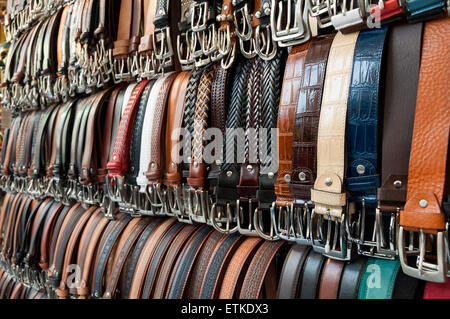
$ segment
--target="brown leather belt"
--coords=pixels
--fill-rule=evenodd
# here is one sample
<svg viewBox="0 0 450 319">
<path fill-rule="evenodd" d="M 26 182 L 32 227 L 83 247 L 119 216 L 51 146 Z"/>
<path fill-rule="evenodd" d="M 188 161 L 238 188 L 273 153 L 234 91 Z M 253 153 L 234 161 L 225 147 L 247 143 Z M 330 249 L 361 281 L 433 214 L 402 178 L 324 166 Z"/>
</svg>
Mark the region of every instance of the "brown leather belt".
<svg viewBox="0 0 450 319">
<path fill-rule="evenodd" d="M 290 237 L 290 234 L 284 234 L 282 229 L 280 229 L 278 220 L 286 219 L 281 216 L 288 216 L 291 214 L 293 197 L 289 189 L 289 182 L 291 181 L 292 167 L 292 142 L 295 113 L 295 109 L 297 105 L 300 91 L 298 90 L 303 80 L 305 59 L 311 42 L 309 42 L 293 48 L 290 53 L 287 59 L 281 94 L 280 105 L 278 115 L 278 135 L 277 139 L 278 151 L 278 173 L 275 188 L 276 199 L 274 207 L 272 209 L 272 218 L 277 226 L 278 236 L 286 237 Z"/>
</svg>

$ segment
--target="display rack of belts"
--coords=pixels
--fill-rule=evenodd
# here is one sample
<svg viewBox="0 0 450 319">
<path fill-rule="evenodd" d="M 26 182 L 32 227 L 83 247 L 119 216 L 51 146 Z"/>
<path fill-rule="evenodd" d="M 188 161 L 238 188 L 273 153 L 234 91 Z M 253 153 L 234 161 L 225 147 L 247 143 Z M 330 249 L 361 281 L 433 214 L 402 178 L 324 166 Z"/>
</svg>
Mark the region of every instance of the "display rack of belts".
<svg viewBox="0 0 450 319">
<path fill-rule="evenodd" d="M 392 299 L 450 298 L 450 245 L 447 234 L 450 217 L 450 162 L 449 158 L 450 116 L 450 1 L 430 0 L 114 0 L 7 0 L 2 29 L 4 43 L 0 46 L 1 94 L 3 140 L 0 171 L 0 299 L 94 298 L 213 298 Z"/>
</svg>

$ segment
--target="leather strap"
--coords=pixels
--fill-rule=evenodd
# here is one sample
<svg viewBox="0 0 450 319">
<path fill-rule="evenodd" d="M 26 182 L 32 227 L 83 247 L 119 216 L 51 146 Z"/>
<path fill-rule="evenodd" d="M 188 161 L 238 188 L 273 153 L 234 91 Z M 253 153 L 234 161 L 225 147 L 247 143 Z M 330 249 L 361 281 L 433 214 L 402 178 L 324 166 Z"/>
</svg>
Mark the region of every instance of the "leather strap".
<svg viewBox="0 0 450 319">
<path fill-rule="evenodd" d="M 443 283 L 427 282 L 425 286 L 425 290 L 423 295 L 423 299 L 449 299 L 450 297 L 450 281 Z"/>
<path fill-rule="evenodd" d="M 202 282 L 202 286 L 200 292 L 200 299 L 212 299 L 216 298 L 220 288 L 218 287 L 222 281 L 223 276 L 227 268 L 232 257 L 244 238 L 238 234 L 235 233 L 230 235 L 218 245 L 210 256 Z"/>
<path fill-rule="evenodd" d="M 128 166 L 129 150 L 131 139 L 132 124 L 134 121 L 137 110 L 139 99 L 148 81 L 144 80 L 139 83 L 134 89 L 123 113 L 118 130 L 118 135 L 116 135 L 111 160 L 108 162 L 107 167 L 110 177 L 122 176 L 127 172 Z"/>
<path fill-rule="evenodd" d="M 323 256 L 313 251 L 311 251 L 306 259 L 303 267 L 302 274 L 300 293 L 300 299 L 314 299 L 317 297 L 319 290 L 320 279 L 324 262 L 325 261 Z"/>
<path fill-rule="evenodd" d="M 152 298 L 157 299 L 163 299 L 167 290 L 166 290 L 169 285 L 170 276 L 173 272 L 178 259 L 181 255 L 182 251 L 185 246 L 191 239 L 193 235 L 197 233 L 200 227 L 198 227 L 191 225 L 186 225 L 173 241 L 167 253 L 165 258 L 162 263 L 160 272 L 157 278 Z"/>
<path fill-rule="evenodd" d="M 408 169 L 413 127 L 419 75 L 422 35 L 422 23 L 413 25 L 396 25 L 391 29 L 387 49 L 384 109 L 382 148 L 381 179 L 381 186 L 377 192 L 378 205 L 381 211 L 394 211 L 398 208 L 402 208 L 406 200 L 406 193 L 408 178 Z M 406 56 L 401 55 L 406 50 L 411 53 Z M 400 92 L 410 92 L 410 94 L 404 94 Z M 403 134 L 397 134 L 400 130 Z"/>
<path fill-rule="evenodd" d="M 281 273 L 277 295 L 277 299 L 293 299 L 298 298 L 300 285 L 299 283 L 301 279 L 302 270 L 305 261 L 310 251 L 310 248 L 311 247 L 297 244 L 292 246 L 285 260 Z"/>
<path fill-rule="evenodd" d="M 338 299 L 355 299 L 358 297 L 358 293 L 362 276 L 365 270 L 365 266 L 367 261 L 368 260 L 362 257 L 359 257 L 351 262 L 346 264 L 342 275 L 341 280 Z"/>
<path fill-rule="evenodd" d="M 151 145 L 150 161 L 148 165 L 148 168 L 145 174 L 149 183 L 149 184 L 158 183 L 160 182 L 164 174 L 163 167 L 164 159 L 161 145 L 163 133 L 165 114 L 166 114 L 167 102 L 171 86 L 178 74 L 176 73 L 169 73 L 165 79 L 159 91 L 154 110 L 153 123 L 152 128 L 150 145 Z"/>
<path fill-rule="evenodd" d="M 315 182 L 314 187 L 311 191 L 311 199 L 315 205 L 315 210 L 316 214 L 325 215 L 329 214 L 334 219 L 341 220 L 343 209 L 346 204 L 346 196 L 343 183 L 344 179 L 345 151 L 345 127 L 349 86 L 352 68 L 352 64 L 354 51 L 359 32 L 346 35 L 337 32 L 330 49 L 329 60 L 327 67 L 319 124 L 317 163 L 317 178 Z M 338 91 L 340 96 L 335 96 Z M 334 154 L 330 158 L 329 154 Z M 338 60 L 343 62 L 336 62 Z"/>
<path fill-rule="evenodd" d="M 180 255 L 174 268 L 168 285 L 166 298 L 173 299 L 181 299 L 185 294 L 185 290 L 190 279 L 190 274 L 194 274 L 193 268 L 198 256 L 203 248 L 204 244 L 209 241 L 211 234 L 219 234 L 206 226 L 199 229 L 199 231 L 194 234 L 184 248 Z"/>
<path fill-rule="evenodd" d="M 324 267 L 323 267 L 321 279 L 318 299 L 337 299 L 339 290 L 340 282 L 342 274 L 345 264 L 344 262 L 335 260 L 328 258 L 325 263 Z"/>
<path fill-rule="evenodd" d="M 445 215 L 442 208 L 442 202 L 446 194 L 445 184 L 450 125 L 450 112 L 446 95 L 450 87 L 447 80 L 450 75 L 448 69 L 444 67 L 446 62 L 450 57 L 450 45 L 447 41 L 443 41 L 444 37 L 450 33 L 450 17 L 426 23 L 424 32 L 418 92 L 410 159 L 407 198 L 405 208 L 400 213 L 400 224 L 406 230 L 417 231 L 423 229 L 424 233 L 433 234 L 445 230 Z M 434 49 L 439 46 L 439 55 Z M 437 115 L 430 118 L 430 114 Z"/>
<path fill-rule="evenodd" d="M 278 172 L 277 181 L 275 185 L 276 201 L 277 206 L 284 206 L 293 200 L 292 195 L 289 190 L 289 182 L 291 181 L 292 167 L 292 141 L 295 113 L 295 109 L 298 103 L 301 83 L 303 82 L 305 58 L 307 54 L 310 42 L 293 47 L 287 59 L 281 92 L 281 97 L 278 115 L 278 136 L 277 140 L 278 150 Z"/>
<path fill-rule="evenodd" d="M 232 299 L 237 297 L 240 293 L 240 286 L 244 275 L 245 277 L 245 269 L 247 269 L 251 260 L 251 258 L 259 247 L 262 242 L 262 238 L 252 237 L 248 237 L 243 241 L 233 255 L 229 263 L 222 281 L 220 292 L 218 298 L 221 299 Z"/>
<path fill-rule="evenodd" d="M 281 249 L 284 244 L 282 241 L 272 242 L 267 241 L 259 248 L 249 266 L 242 285 L 241 293 L 239 298 L 253 299 L 257 299 L 261 294 L 264 281 L 267 279 L 271 280 L 273 278 L 266 278 L 266 275 L 273 276 L 270 272 L 270 267 L 276 260 L 276 254 Z M 266 298 L 275 298 L 276 291 L 271 291 L 267 289 L 270 285 L 266 289 Z"/>
<path fill-rule="evenodd" d="M 334 35 L 329 35 L 313 39 L 305 57 L 304 75 L 306 75 L 300 83 L 300 87 L 298 101 L 295 111 L 295 119 L 293 131 L 292 158 L 292 171 L 291 180 L 289 184 L 289 189 L 295 200 L 294 203 L 300 201 L 309 201 L 311 194 L 311 188 L 313 187 L 316 176 L 317 152 L 317 139 L 320 110 L 322 99 L 322 95 L 329 52 Z"/>
</svg>

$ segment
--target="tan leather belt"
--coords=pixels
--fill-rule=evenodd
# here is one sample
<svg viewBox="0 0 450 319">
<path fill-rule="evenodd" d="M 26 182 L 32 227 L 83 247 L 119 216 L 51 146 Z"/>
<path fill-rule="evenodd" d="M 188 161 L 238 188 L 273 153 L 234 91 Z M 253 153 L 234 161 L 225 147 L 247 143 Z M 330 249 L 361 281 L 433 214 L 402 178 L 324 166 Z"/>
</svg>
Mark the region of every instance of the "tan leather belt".
<svg viewBox="0 0 450 319">
<path fill-rule="evenodd" d="M 448 194 L 447 167 L 450 125 L 450 110 L 447 96 L 450 87 L 448 79 L 450 74 L 446 65 L 450 55 L 450 47 L 449 42 L 444 40 L 450 33 L 450 17 L 425 23 L 423 39 L 419 83 L 409 167 L 409 172 L 407 192 L 407 200 L 404 208 L 400 213 L 400 225 L 398 241 L 399 255 L 403 271 L 408 275 L 422 279 L 437 282 L 443 282 L 447 280 L 446 241 L 445 237 L 446 227 L 446 215 L 443 209 L 443 199 Z M 436 248 L 433 262 L 428 261 L 429 235 L 435 235 Z M 405 245 L 407 231 L 412 241 L 415 233 L 419 233 L 419 249 Z M 409 265 L 405 254 L 417 256 L 417 268 Z M 437 52 L 436 46 L 440 48 Z"/>
</svg>

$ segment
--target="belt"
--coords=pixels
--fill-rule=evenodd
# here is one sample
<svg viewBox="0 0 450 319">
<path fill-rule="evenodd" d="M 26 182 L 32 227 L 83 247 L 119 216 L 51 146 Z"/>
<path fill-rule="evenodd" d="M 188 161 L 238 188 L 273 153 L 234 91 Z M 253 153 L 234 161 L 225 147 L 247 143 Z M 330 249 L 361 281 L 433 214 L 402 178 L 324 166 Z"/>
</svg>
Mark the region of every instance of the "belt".
<svg viewBox="0 0 450 319">
<path fill-rule="evenodd" d="M 378 130 L 380 83 L 380 77 L 382 70 L 383 49 L 386 36 L 387 28 L 382 28 L 361 32 L 356 43 L 354 56 L 352 77 L 350 84 L 348 101 L 346 139 L 347 137 L 347 166 L 345 180 L 345 187 L 349 193 L 348 204 L 349 210 L 346 222 L 350 225 L 357 219 L 359 224 L 353 230 L 349 225 L 350 233 L 348 233 L 349 240 L 357 244 L 358 253 L 372 255 L 376 242 L 372 239 L 376 235 L 366 230 L 375 228 L 370 226 L 375 224 L 375 219 L 372 223 L 371 218 L 375 216 L 375 210 L 377 206 L 376 193 L 377 189 L 380 185 L 379 164 L 378 154 L 380 146 L 378 139 L 379 134 Z M 370 40 L 370 52 L 367 52 Z"/>
<path fill-rule="evenodd" d="M 213 66 L 204 69 L 198 87 L 195 105 L 193 122 L 192 143 L 192 150 L 189 171 L 189 175 L 187 178 L 187 183 L 190 187 L 189 191 L 186 196 L 188 211 L 191 220 L 202 223 L 207 223 L 210 209 L 208 188 L 206 182 L 207 165 L 204 158 L 205 152 L 205 146 L 203 142 L 204 136 L 210 120 L 211 87 L 216 68 L 215 64 Z"/>
<path fill-rule="evenodd" d="M 163 165 L 165 158 L 161 155 L 164 148 L 161 144 L 165 142 L 163 140 L 164 122 L 167 106 L 167 102 L 172 84 L 178 75 L 177 73 L 169 73 L 165 78 L 160 89 L 155 104 L 152 122 L 150 149 L 150 156 L 147 169 L 145 173 L 147 180 L 147 185 L 145 189 L 146 194 L 151 206 L 153 214 L 167 213 L 168 210 L 161 192 L 162 185 L 162 181 L 164 174 L 164 169 Z"/>
<path fill-rule="evenodd" d="M 439 0 L 427 0 L 423 1 L 411 0 L 407 0 L 407 8 L 409 13 L 408 20 L 411 23 L 433 19 L 441 17 L 445 14 L 445 5 L 446 7 L 445 1 Z"/>
<path fill-rule="evenodd" d="M 273 223 L 276 225 L 277 235 L 281 238 L 291 237 L 278 226 L 283 225 L 278 222 L 282 217 L 291 212 L 293 199 L 289 189 L 289 184 L 291 180 L 292 168 L 292 142 L 295 111 L 299 98 L 299 89 L 303 80 L 305 59 L 311 42 L 294 47 L 291 51 L 287 59 L 283 82 L 281 92 L 281 97 L 278 114 L 278 120 L 277 124 L 278 132 L 277 140 L 278 150 L 278 173 L 275 188 L 276 200 L 273 205 L 272 214 Z"/>
<path fill-rule="evenodd" d="M 384 105 L 384 115 L 382 139 L 381 186 L 377 191 L 378 208 L 376 212 L 376 217 L 381 218 L 381 222 L 375 221 L 378 225 L 395 224 L 398 219 L 398 213 L 403 207 L 406 200 L 406 193 L 408 178 L 408 169 L 415 110 L 419 72 L 423 24 L 401 25 L 393 27 L 390 33 L 386 66 L 386 79 Z M 386 240 L 397 231 L 391 227 L 387 235 L 381 228 L 376 234 L 377 245 L 376 252 L 389 255 L 396 255 L 396 242 Z M 405 48 L 411 51 L 411 55 L 401 58 L 402 53 Z M 399 93 L 405 90 L 412 93 L 405 96 Z M 404 134 L 396 134 L 400 129 Z"/>
<path fill-rule="evenodd" d="M 167 289 L 166 298 L 173 299 L 180 299 L 185 295 L 185 291 L 188 287 L 188 274 L 192 273 L 195 274 L 193 267 L 197 257 L 203 249 L 205 244 L 209 241 L 211 234 L 218 234 L 217 232 L 213 232 L 210 227 L 205 226 L 200 228 L 190 239 L 180 254 L 179 260 L 174 267 Z M 198 265 L 202 263 L 195 263 Z"/>
<path fill-rule="evenodd" d="M 180 137 L 182 128 L 183 116 L 185 112 L 185 98 L 190 77 L 192 72 L 181 72 L 173 84 L 170 92 L 167 117 L 167 123 L 165 135 L 166 143 L 166 147 L 165 151 L 167 156 L 165 170 L 164 183 L 166 187 L 169 214 L 176 216 L 179 220 L 189 222 L 189 216 L 184 214 L 184 209 L 181 197 L 182 165 L 182 161 L 180 156 L 181 144 Z M 181 132 L 177 133 L 178 129 Z"/>
<path fill-rule="evenodd" d="M 242 284 L 241 292 L 239 298 L 256 299 L 262 294 L 263 297 L 268 299 L 275 298 L 277 288 L 276 285 L 276 275 L 277 271 L 276 268 L 277 264 L 276 259 L 276 255 L 284 245 L 284 242 L 275 242 L 265 241 L 259 248 L 255 254 L 249 266 Z M 265 291 L 261 291 L 264 283 Z"/>
<path fill-rule="evenodd" d="M 310 251 L 310 247 L 302 245 L 296 245 L 292 246 L 287 255 L 284 263 L 281 272 L 277 294 L 277 298 L 282 299 L 293 299 L 298 298 L 300 285 L 299 284 L 301 278 L 302 270 L 303 266 L 308 255 Z"/>
<path fill-rule="evenodd" d="M 211 223 L 215 229 L 223 233 L 231 233 L 238 230 L 237 225 L 238 212 L 236 206 L 236 202 L 239 197 L 236 187 L 239 182 L 239 165 L 237 159 L 237 154 L 240 150 L 236 147 L 235 136 L 229 129 L 237 129 L 243 126 L 245 111 L 245 105 L 247 97 L 247 80 L 249 69 L 249 63 L 244 60 L 238 60 L 233 70 L 233 74 L 230 101 L 230 105 L 227 114 L 224 146 L 223 155 L 223 161 L 220 166 L 220 171 L 215 192 L 216 200 L 211 209 Z"/>
<path fill-rule="evenodd" d="M 415 117 L 410 159 L 406 204 L 400 214 L 398 242 L 399 256 L 403 271 L 411 276 L 436 282 L 446 282 L 447 268 L 444 233 L 446 229 L 446 213 L 443 208 L 443 202 L 447 195 L 447 189 L 445 183 L 449 133 L 450 128 L 448 119 L 450 114 L 446 100 L 443 96 L 448 89 L 446 81 L 441 85 L 429 85 L 433 83 L 439 83 L 447 75 L 446 71 L 437 73 L 450 53 L 450 48 L 446 42 L 438 56 L 433 49 L 441 40 L 442 35 L 448 33 L 450 29 L 450 19 L 446 18 L 426 23 L 423 37 L 422 52 Z M 436 236 L 436 260 L 431 262 L 425 260 L 427 238 L 430 234 Z M 414 239 L 414 233 L 419 233 L 419 248 L 411 251 L 411 247 L 405 247 L 405 231 L 410 231 L 409 236 Z M 409 265 L 406 259 L 406 251 L 417 256 L 417 268 Z M 427 154 L 427 167 L 425 168 L 422 154 Z M 429 125 L 435 128 L 431 133 L 427 134 Z M 429 114 L 437 114 L 440 116 L 430 118 Z M 423 179 L 423 172 L 427 172 L 427 178 Z M 430 164 L 433 169 L 429 169 Z"/>
<path fill-rule="evenodd" d="M 295 116 L 293 132 L 292 153 L 292 171 L 289 185 L 289 189 L 294 198 L 293 207 L 284 214 L 279 216 L 284 227 L 278 230 L 281 238 L 300 243 L 311 244 L 310 231 L 310 210 L 312 203 L 310 200 L 311 189 L 314 185 L 317 169 L 316 165 L 317 161 L 317 142 L 318 126 L 322 94 L 324 85 L 325 73 L 330 47 L 333 40 L 333 35 L 313 39 L 306 55 L 305 59 L 304 74 L 311 74 L 316 67 L 321 72 L 317 72 L 315 77 L 311 76 L 304 78 L 300 85 L 300 91 Z M 297 223 L 293 223 L 296 219 Z"/>
<path fill-rule="evenodd" d="M 240 293 L 238 285 L 239 279 L 244 275 L 245 271 L 244 271 L 248 266 L 251 260 L 251 256 L 254 254 L 261 244 L 262 240 L 256 237 L 249 237 L 242 241 L 237 249 L 234 253 L 223 276 L 222 283 L 218 297 L 218 298 L 223 299 L 232 299 L 237 297 Z"/>
<path fill-rule="evenodd" d="M 359 32 L 346 35 L 339 33 L 335 36 L 330 49 L 321 108 L 317 147 L 317 178 L 311 193 L 311 199 L 314 203 L 315 207 L 311 215 L 311 221 L 317 216 L 320 225 L 325 220 L 328 225 L 328 230 L 325 239 L 313 231 L 312 236 L 313 247 L 316 251 L 324 253 L 327 257 L 339 259 L 350 259 L 350 247 L 347 242 L 344 225 L 346 216 L 344 211 L 346 203 L 346 196 L 343 185 L 345 157 L 345 127 L 349 86 L 351 75 L 354 49 Z M 335 224 L 335 229 L 338 233 L 331 244 L 331 223 Z M 344 59 L 338 65 L 334 64 L 335 59 Z M 341 92 L 337 100 L 332 92 Z M 340 86 L 331 88 L 331 84 L 340 83 Z M 327 152 L 334 153 L 333 157 L 326 156 Z"/>
</svg>

